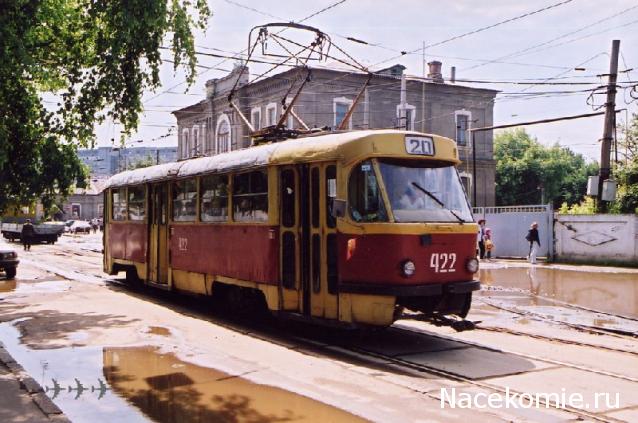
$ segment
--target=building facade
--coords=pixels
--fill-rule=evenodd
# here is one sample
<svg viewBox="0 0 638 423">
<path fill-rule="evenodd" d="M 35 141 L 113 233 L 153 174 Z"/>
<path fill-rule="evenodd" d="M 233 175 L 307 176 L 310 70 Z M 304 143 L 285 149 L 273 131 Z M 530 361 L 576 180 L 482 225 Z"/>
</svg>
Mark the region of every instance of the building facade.
<svg viewBox="0 0 638 423">
<path fill-rule="evenodd" d="M 111 176 L 117 173 L 135 166 L 141 162 L 146 162 L 156 164 L 171 162 L 177 160 L 177 147 L 100 147 L 91 149 L 78 149 L 78 156 L 83 163 L 88 166 L 92 177 L 103 178 Z"/>
<path fill-rule="evenodd" d="M 445 82 L 441 74 L 441 62 L 431 62 L 428 79 L 403 76 L 404 66 L 396 65 L 374 75 L 347 123 L 347 129 L 405 128 L 410 130 L 441 135 L 457 140 L 462 163 L 458 169 L 471 202 L 476 184 L 476 206 L 493 206 L 495 202 L 495 167 L 492 132 L 475 132 L 474 144 L 467 129 L 493 125 L 493 105 L 497 91 L 463 86 Z M 288 104 L 297 89 L 289 90 L 291 84 L 296 88 L 307 78 L 307 71 L 302 68 L 293 68 L 285 72 L 250 83 L 248 68 L 237 67 L 225 77 L 211 80 L 206 83 L 206 99 L 190 106 L 175 111 L 178 129 L 177 159 L 185 159 L 205 155 L 212 155 L 251 146 L 251 130 L 229 103 L 228 98 L 231 89 L 238 79 L 237 90 L 234 95 L 234 102 L 255 130 L 275 125 L 284 112 L 283 103 Z M 337 128 L 368 78 L 365 74 L 313 68 L 307 82 L 292 109 L 299 118 L 288 116 L 285 125 L 289 128 Z"/>
</svg>

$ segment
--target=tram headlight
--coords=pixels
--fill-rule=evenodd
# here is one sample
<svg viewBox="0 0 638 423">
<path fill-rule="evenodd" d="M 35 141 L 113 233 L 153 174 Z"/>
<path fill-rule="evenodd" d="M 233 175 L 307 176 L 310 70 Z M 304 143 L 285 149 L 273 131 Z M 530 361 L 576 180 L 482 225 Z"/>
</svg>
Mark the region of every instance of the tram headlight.
<svg viewBox="0 0 638 423">
<path fill-rule="evenodd" d="M 475 258 L 470 258 L 466 263 L 466 269 L 471 273 L 475 273 L 478 271 L 479 267 L 479 261 Z"/>
<path fill-rule="evenodd" d="M 402 271 L 404 276 L 409 277 L 413 275 L 415 273 L 416 267 L 413 261 L 409 260 L 405 260 L 402 265 Z"/>
</svg>

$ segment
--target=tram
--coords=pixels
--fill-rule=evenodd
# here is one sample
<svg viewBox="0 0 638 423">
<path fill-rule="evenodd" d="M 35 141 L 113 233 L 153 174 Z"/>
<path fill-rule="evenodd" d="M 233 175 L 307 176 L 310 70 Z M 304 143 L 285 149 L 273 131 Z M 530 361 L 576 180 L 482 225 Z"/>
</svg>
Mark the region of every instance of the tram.
<svg viewBox="0 0 638 423">
<path fill-rule="evenodd" d="M 474 276 L 479 269 L 475 251 L 477 228 L 455 166 L 460 162 L 455 141 L 441 136 L 395 130 L 367 130 L 318 135 L 280 141 L 208 157 L 201 157 L 123 172 L 111 177 L 105 190 L 104 272 L 112 275 L 125 270 L 128 280 L 167 290 L 209 296 L 241 306 L 242 302 L 263 301 L 271 312 L 287 317 L 355 327 L 391 325 L 406 308 L 434 322 L 455 315 L 465 318 L 471 305 L 472 292 L 481 286 Z"/>
</svg>

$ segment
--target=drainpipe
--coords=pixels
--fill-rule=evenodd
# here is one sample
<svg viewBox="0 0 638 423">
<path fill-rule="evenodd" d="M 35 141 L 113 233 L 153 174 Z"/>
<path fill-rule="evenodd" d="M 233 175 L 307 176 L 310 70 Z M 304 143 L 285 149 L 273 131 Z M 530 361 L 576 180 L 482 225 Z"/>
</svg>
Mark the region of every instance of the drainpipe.
<svg viewBox="0 0 638 423">
<path fill-rule="evenodd" d="M 399 118 L 400 126 L 407 130 L 406 107 L 407 103 L 406 102 L 406 78 L 405 74 L 401 74 L 401 79 L 400 104 L 400 113 Z"/>
</svg>

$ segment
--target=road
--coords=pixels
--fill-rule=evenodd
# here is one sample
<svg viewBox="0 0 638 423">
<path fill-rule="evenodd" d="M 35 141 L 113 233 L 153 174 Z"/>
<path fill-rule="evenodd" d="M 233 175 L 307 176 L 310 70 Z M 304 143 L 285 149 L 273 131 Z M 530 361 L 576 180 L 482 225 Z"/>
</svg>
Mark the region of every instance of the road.
<svg viewBox="0 0 638 423">
<path fill-rule="evenodd" d="M 476 330 L 458 333 L 447 327 L 437 327 L 411 318 L 410 313 L 387 330 L 355 333 L 279 322 L 261 318 L 257 321 L 234 320 L 213 311 L 208 301 L 161 292 L 129 290 L 121 280 L 101 273 L 100 234 L 64 236 L 57 245 L 35 245 L 30 253 L 19 251 L 21 260 L 16 281 L 0 280 L 0 341 L 73 422 L 113 421 L 349 421 L 409 422 L 428 421 L 638 421 L 638 271 L 565 266 L 528 266 L 521 263 L 501 262 L 483 263 L 481 276 L 486 287 L 476 295 L 469 319 L 478 322 Z"/>
</svg>

